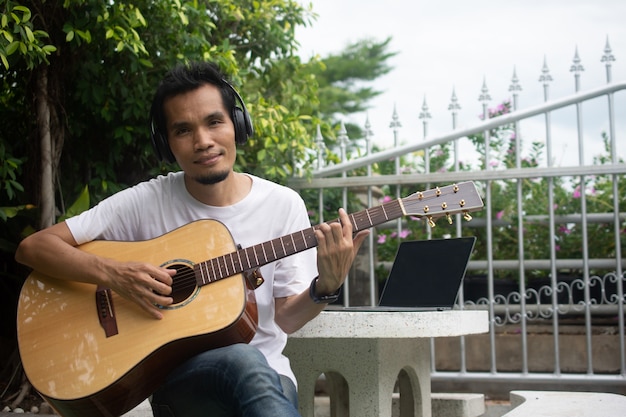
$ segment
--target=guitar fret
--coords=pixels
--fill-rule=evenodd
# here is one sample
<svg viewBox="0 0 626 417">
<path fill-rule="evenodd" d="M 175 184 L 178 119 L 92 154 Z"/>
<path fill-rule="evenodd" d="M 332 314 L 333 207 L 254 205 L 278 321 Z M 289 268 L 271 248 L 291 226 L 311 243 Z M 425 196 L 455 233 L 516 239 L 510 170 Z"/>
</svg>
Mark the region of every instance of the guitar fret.
<svg viewBox="0 0 626 417">
<path fill-rule="evenodd" d="M 227 256 L 229 255 L 224 255 L 220 258 L 222 259 L 222 263 L 224 267 L 225 271 L 224 277 L 226 277 L 230 275 L 228 267 Z"/>
<path fill-rule="evenodd" d="M 252 269 L 252 264 L 251 266 L 250 260 L 249 258 L 247 249 L 244 249 L 244 251 L 246 258 L 247 264 L 247 268 L 245 269 Z"/>
<path fill-rule="evenodd" d="M 356 229 L 354 230 L 359 230 L 359 228 L 354 214 L 351 214 L 350 217 L 352 221 L 353 227 Z"/>
<path fill-rule="evenodd" d="M 196 276 L 199 276 L 199 281 L 200 279 L 199 285 L 206 285 L 205 275 L 203 271 L 203 267 L 204 263 L 203 261 L 202 263 L 194 265 L 193 267 L 194 273 L 197 269 L 198 273 L 197 272 Z M 195 280 L 198 281 L 198 279 Z"/>
<path fill-rule="evenodd" d="M 225 266 L 223 262 L 223 257 L 219 257 L 218 259 L 217 257 L 217 262 L 220 275 L 220 278 L 225 278 L 223 277 L 229 276 L 222 272 L 223 266 L 225 269 Z"/>
<path fill-rule="evenodd" d="M 215 272 L 215 263 L 214 265 L 215 259 L 211 259 L 209 262 L 211 265 L 211 270 L 213 274 L 214 277 L 217 277 L 217 274 Z M 207 274 L 209 275 L 209 282 L 211 282 L 211 274 Z"/>
<path fill-rule="evenodd" d="M 283 250 L 283 252 L 285 256 L 288 255 L 287 251 L 285 247 L 284 240 L 285 239 L 281 238 L 279 239 Z"/>
<path fill-rule="evenodd" d="M 290 236 L 292 244 L 292 246 L 294 253 L 297 251 L 297 245 L 294 238 L 295 237 L 294 234 L 291 234 Z"/>
<path fill-rule="evenodd" d="M 260 264 L 256 251 L 255 247 L 251 247 L 250 249 L 251 249 L 254 255 L 256 263 L 256 266 L 260 265 Z"/>
<path fill-rule="evenodd" d="M 199 265 L 199 269 L 201 273 L 202 282 L 203 284 L 207 284 L 208 281 L 207 280 L 208 271 L 206 269 L 206 263 L 203 263 Z"/>
<path fill-rule="evenodd" d="M 274 255 L 274 259 L 278 259 L 278 256 L 277 256 L 274 244 L 274 240 L 270 241 L 270 245 L 273 253 Z"/>
<path fill-rule="evenodd" d="M 236 273 L 236 269 L 233 255 L 231 254 L 230 253 L 230 257 L 232 269 L 233 274 Z"/>
<path fill-rule="evenodd" d="M 312 240 L 312 244 L 307 247 L 313 247 L 317 245 L 317 239 L 315 235 L 315 231 L 314 227 L 312 227 L 309 229 L 311 233 L 308 234 L 308 238 Z"/>
<path fill-rule="evenodd" d="M 385 205 L 381 205 L 383 206 L 380 206 L 382 210 L 386 220 L 387 220 L 388 222 L 389 218 L 385 209 Z"/>
<path fill-rule="evenodd" d="M 242 260 L 240 251 L 238 251 L 236 252 L 238 261 L 238 265 L 241 271 L 243 271 L 246 269 L 243 266 L 243 262 Z"/>
<path fill-rule="evenodd" d="M 306 240 L 306 236 L 304 232 L 304 230 L 303 230 L 299 233 L 302 235 L 302 239 L 305 247 L 306 248 L 308 249 L 309 247 Z"/>
<path fill-rule="evenodd" d="M 265 250 L 265 248 L 263 244 L 260 245 L 260 246 L 263 252 L 263 254 L 265 262 L 268 262 L 267 254 Z"/>
</svg>

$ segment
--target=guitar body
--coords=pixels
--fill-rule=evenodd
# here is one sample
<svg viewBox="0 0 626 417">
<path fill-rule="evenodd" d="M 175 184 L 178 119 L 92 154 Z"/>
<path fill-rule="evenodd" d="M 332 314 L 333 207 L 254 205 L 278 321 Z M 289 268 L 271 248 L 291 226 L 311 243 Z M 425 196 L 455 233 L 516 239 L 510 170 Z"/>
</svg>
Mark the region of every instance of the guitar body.
<svg viewBox="0 0 626 417">
<path fill-rule="evenodd" d="M 256 332 L 257 312 L 253 290 L 240 273 L 202 286 L 188 285 L 175 300 L 175 304 L 163 309 L 164 319 L 157 320 L 149 316 L 136 305 L 112 292 L 109 293 L 117 334 L 107 335 L 99 319 L 95 285 L 56 279 L 34 271 L 27 279 L 20 294 L 17 323 L 19 348 L 25 372 L 35 389 L 63 416 L 118 416 L 133 408 L 150 395 L 173 369 L 185 360 L 208 349 L 250 341 Z M 199 220 L 152 240 L 136 242 L 96 241 L 80 246 L 80 250 L 123 261 L 142 261 L 190 272 L 195 263 L 236 250 L 230 232 L 220 223 L 210 220 Z M 177 275 L 173 286 L 176 293 Z"/>
</svg>

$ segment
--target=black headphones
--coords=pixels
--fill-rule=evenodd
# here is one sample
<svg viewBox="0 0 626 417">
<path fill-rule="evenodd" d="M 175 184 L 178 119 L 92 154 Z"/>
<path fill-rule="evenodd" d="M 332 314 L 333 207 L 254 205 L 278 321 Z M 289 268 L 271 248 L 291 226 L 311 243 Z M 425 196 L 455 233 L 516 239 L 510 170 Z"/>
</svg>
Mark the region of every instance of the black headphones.
<svg viewBox="0 0 626 417">
<path fill-rule="evenodd" d="M 237 145 L 241 145 L 245 144 L 248 138 L 254 134 L 251 118 L 246 108 L 245 104 L 237 90 L 226 80 L 222 79 L 222 81 L 227 88 L 232 91 L 236 101 L 231 112 L 231 118 L 234 125 L 235 135 L 235 141 Z M 151 140 L 156 154 L 159 159 L 171 163 L 175 162 L 175 158 L 168 143 L 167 136 L 160 132 L 158 128 L 158 124 L 155 120 L 154 108 L 151 110 L 150 125 Z"/>
</svg>

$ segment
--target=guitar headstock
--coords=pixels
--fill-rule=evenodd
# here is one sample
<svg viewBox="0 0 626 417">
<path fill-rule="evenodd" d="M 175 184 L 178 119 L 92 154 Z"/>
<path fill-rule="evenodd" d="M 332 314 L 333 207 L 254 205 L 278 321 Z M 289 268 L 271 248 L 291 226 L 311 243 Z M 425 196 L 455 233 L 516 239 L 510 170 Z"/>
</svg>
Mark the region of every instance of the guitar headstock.
<svg viewBox="0 0 626 417">
<path fill-rule="evenodd" d="M 403 214 L 409 216 L 426 217 L 430 225 L 434 227 L 434 220 L 441 217 L 446 217 L 449 223 L 452 223 L 451 214 L 462 213 L 466 220 L 471 220 L 470 212 L 481 210 L 483 207 L 483 202 L 474 183 L 469 181 L 442 187 L 438 187 L 428 190 L 415 193 L 405 198 L 401 198 Z"/>
</svg>

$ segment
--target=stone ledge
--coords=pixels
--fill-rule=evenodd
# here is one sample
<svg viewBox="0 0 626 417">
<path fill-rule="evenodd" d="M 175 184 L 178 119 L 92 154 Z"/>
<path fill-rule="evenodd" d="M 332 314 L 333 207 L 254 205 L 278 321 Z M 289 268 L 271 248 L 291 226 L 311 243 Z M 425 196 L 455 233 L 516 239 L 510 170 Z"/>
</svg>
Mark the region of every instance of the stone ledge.
<svg viewBox="0 0 626 417">
<path fill-rule="evenodd" d="M 439 417 L 477 417 L 485 414 L 485 399 L 483 394 L 467 393 L 431 393 L 432 409 L 432 415 Z"/>
<path fill-rule="evenodd" d="M 615 394 L 603 393 L 558 391 L 511 391 L 510 396 L 512 410 L 502 417 L 569 417 L 573 416 L 580 417 L 622 417 L 626 415 L 626 396 Z"/>
</svg>

